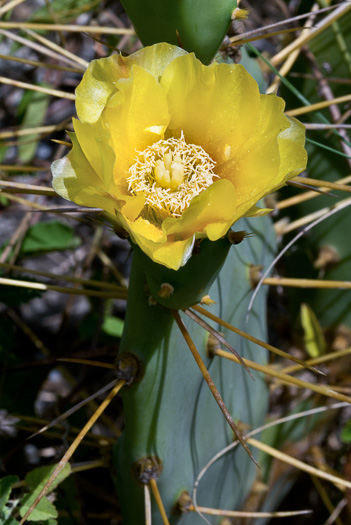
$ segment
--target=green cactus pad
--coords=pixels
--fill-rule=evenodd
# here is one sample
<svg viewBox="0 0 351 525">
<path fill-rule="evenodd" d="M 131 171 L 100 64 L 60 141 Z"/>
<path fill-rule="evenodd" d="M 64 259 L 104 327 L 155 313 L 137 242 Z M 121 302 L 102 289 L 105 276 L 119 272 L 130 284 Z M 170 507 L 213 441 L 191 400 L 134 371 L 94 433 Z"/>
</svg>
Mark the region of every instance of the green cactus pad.
<svg viewBox="0 0 351 525">
<path fill-rule="evenodd" d="M 144 490 L 135 473 L 136 463 L 146 457 L 153 457 L 163 464 L 158 480 L 158 485 L 164 505 L 172 523 L 191 524 L 203 523 L 202 519 L 193 513 L 177 516 L 172 514 L 172 509 L 183 490 L 191 493 L 196 476 L 211 457 L 233 440 L 233 435 L 206 384 L 169 311 L 160 305 L 150 306 L 145 287 L 145 268 L 137 256 L 133 264 L 125 330 L 121 343 L 120 355 L 131 353 L 139 359 L 141 366 L 140 380 L 124 391 L 125 431 L 116 446 L 115 463 L 118 490 L 125 524 L 144 523 Z M 247 307 L 252 293 L 249 277 L 249 265 L 266 265 L 271 262 L 274 250 L 274 236 L 269 217 L 256 220 L 240 220 L 240 228 L 257 233 L 231 249 L 225 263 L 209 294 L 217 303 L 210 311 L 261 339 L 266 337 L 265 305 L 266 293 L 262 289 L 246 324 Z M 253 428 L 262 424 L 267 410 L 268 394 L 264 379 L 256 373 L 254 382 L 242 366 L 225 361 L 218 357 L 210 358 L 206 355 L 207 334 L 204 330 L 182 314 L 183 319 L 215 383 L 234 419 L 242 421 Z M 255 477 L 256 467 L 243 449 L 237 448 L 235 452 L 215 463 L 201 481 L 198 492 L 198 504 L 218 508 L 241 508 Z M 266 352 L 224 329 L 224 335 L 232 346 L 243 356 L 261 363 L 266 363 Z M 153 501 L 153 525 L 162 523 L 157 507 Z"/>
</svg>

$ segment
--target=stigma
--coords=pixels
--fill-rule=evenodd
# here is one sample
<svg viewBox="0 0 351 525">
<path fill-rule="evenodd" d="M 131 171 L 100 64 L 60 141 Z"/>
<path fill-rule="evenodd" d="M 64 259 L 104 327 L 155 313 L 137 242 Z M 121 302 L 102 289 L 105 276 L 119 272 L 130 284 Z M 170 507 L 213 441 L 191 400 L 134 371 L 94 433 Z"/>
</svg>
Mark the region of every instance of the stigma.
<svg viewBox="0 0 351 525">
<path fill-rule="evenodd" d="M 184 179 L 184 166 L 181 159 L 180 155 L 173 155 L 169 152 L 164 155 L 162 160 L 156 160 L 154 174 L 155 172 L 155 180 L 159 186 L 165 189 L 170 188 L 168 189 L 175 190 L 180 186 Z"/>
</svg>

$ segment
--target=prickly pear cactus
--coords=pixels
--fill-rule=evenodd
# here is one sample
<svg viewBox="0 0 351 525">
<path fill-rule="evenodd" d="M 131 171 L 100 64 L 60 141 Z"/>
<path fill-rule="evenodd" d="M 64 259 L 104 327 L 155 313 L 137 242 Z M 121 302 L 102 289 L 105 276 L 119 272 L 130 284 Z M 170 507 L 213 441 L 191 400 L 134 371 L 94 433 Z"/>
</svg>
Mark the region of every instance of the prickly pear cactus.
<svg viewBox="0 0 351 525">
<path fill-rule="evenodd" d="M 172 523 L 192 524 L 203 523 L 202 519 L 193 513 L 182 516 L 176 514 L 177 500 L 184 491 L 191 493 L 196 476 L 209 459 L 233 440 L 233 435 L 211 394 L 169 310 L 162 306 L 149 303 L 144 267 L 136 255 L 133 263 L 125 329 L 122 340 L 119 358 L 132 354 L 138 358 L 140 365 L 140 377 L 123 394 L 125 418 L 125 430 L 116 447 L 115 464 L 118 491 L 126 524 L 143 523 L 145 510 L 143 483 L 148 483 L 150 475 L 158 478 L 158 486 L 167 513 Z M 239 244 L 230 248 L 225 264 L 210 289 L 210 297 L 217 302 L 210 309 L 223 319 L 261 339 L 266 339 L 266 293 L 262 290 L 246 324 L 248 302 L 251 296 L 250 265 L 266 265 L 271 262 L 275 247 L 275 238 L 270 218 L 258 220 L 241 220 L 237 227 L 256 233 Z M 219 357 L 209 357 L 207 351 L 208 336 L 203 328 L 182 316 L 191 336 L 228 408 L 234 419 L 256 428 L 263 423 L 267 409 L 268 393 L 264 379 L 256 373 L 253 380 L 241 365 L 229 363 Z M 237 448 L 235 452 L 221 459 L 212 466 L 199 485 L 198 504 L 223 509 L 240 508 L 248 493 L 255 477 L 255 465 L 243 449 Z M 231 332 L 224 330 L 226 339 L 241 355 L 261 363 L 266 363 L 266 353 Z M 161 524 L 162 520 L 155 505 L 151 523 Z M 147 471 L 150 466 L 146 458 L 152 459 L 154 469 Z"/>
<path fill-rule="evenodd" d="M 275 251 L 275 234 L 267 210 L 256 207 L 258 201 L 300 173 L 306 165 L 303 125 L 284 116 L 284 101 L 278 97 L 262 95 L 257 83 L 241 64 L 217 63 L 205 67 L 216 53 L 228 28 L 236 2 L 148 1 L 125 0 L 124 4 L 144 45 L 154 44 L 126 57 L 119 54 L 93 61 L 88 65 L 75 96 L 78 119 L 74 119 L 69 154 L 51 164 L 56 194 L 77 204 L 97 209 L 118 233 L 129 237 L 134 252 L 125 324 L 118 357 L 118 373 L 121 384 L 125 419 L 125 428 L 114 449 L 114 471 L 124 525 L 145 524 L 145 493 L 155 479 L 168 518 L 164 518 L 152 499 L 152 524 L 203 524 L 203 518 L 194 512 L 185 512 L 191 503 L 197 478 L 204 465 L 235 438 L 206 383 L 175 320 L 180 316 L 238 429 L 257 428 L 265 422 L 268 406 L 268 391 L 264 378 L 255 372 L 253 379 L 242 365 L 230 363 L 210 352 L 213 339 L 205 329 L 187 316 L 185 310 L 197 304 L 208 294 L 214 302 L 210 308 L 218 317 L 264 342 L 266 338 L 266 290 L 261 290 L 250 312 L 248 306 L 252 293 L 251 266 L 266 267 L 272 262 Z M 202 478 L 197 491 L 197 505 L 223 510 L 241 509 L 256 478 L 256 466 L 245 448 L 237 447 L 235 451 L 216 461 Z M 241 356 L 263 364 L 267 359 L 266 352 L 229 331 L 211 324 Z M 227 232 L 233 227 L 253 233 L 236 244 Z M 33 509 L 28 509 L 21 525 Z"/>
</svg>

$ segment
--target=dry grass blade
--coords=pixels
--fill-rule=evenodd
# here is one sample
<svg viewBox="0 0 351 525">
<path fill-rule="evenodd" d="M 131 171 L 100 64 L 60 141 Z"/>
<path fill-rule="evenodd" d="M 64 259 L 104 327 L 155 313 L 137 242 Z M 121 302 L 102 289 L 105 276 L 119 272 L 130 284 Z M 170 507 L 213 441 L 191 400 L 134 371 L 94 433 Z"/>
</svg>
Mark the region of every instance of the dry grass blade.
<svg viewBox="0 0 351 525">
<path fill-rule="evenodd" d="M 38 41 L 46 47 L 52 50 L 60 55 L 62 55 L 70 60 L 74 63 L 78 64 L 83 67 L 83 71 L 88 67 L 89 63 L 83 59 L 73 53 L 49 40 L 41 35 L 27 28 L 26 31 L 29 35 Z"/>
<path fill-rule="evenodd" d="M 27 82 L 18 81 L 8 78 L 0 76 L 0 83 L 14 86 L 22 89 L 26 89 L 43 93 L 61 98 L 65 98 L 69 100 L 75 101 L 75 94 L 69 93 L 59 90 L 48 88 L 42 86 L 26 83 Z"/>
<path fill-rule="evenodd" d="M 98 26 L 75 25 L 63 24 L 28 23 L 26 22 L 0 22 L 0 28 L 7 29 L 18 29 L 22 30 L 27 29 L 31 29 L 37 31 L 63 31 L 80 33 L 82 32 L 102 34 L 119 35 L 135 35 L 134 29 L 126 28 L 118 28 Z"/>
<path fill-rule="evenodd" d="M 326 375 L 316 368 L 305 362 L 300 360 L 281 350 L 252 336 L 228 323 L 217 316 L 206 310 L 198 305 L 192 306 L 192 308 L 222 326 L 246 339 L 271 352 L 275 354 L 290 360 L 296 363 L 300 366 L 311 370 L 312 371 L 321 375 Z"/>
<path fill-rule="evenodd" d="M 281 82 L 281 77 L 286 76 L 293 66 L 300 54 L 301 48 L 299 47 L 289 54 L 286 60 L 279 71 L 279 75 L 276 76 L 271 84 L 266 91 L 268 93 L 275 93 L 279 87 Z M 308 33 L 313 25 L 318 12 L 318 5 L 319 4 L 315 3 L 309 16 L 308 17 L 300 34 L 300 37 L 302 37 Z"/>
<path fill-rule="evenodd" d="M 41 67 L 43 68 L 66 72 L 81 73 L 83 70 L 66 66 L 62 66 L 34 60 L 27 59 L 15 56 L 8 55 L 4 55 L 0 54 L 0 60 L 7 60 L 33 66 L 37 68 Z"/>
<path fill-rule="evenodd" d="M 56 196 L 57 194 L 53 189 L 49 187 L 38 186 L 34 185 L 0 180 L 0 192 L 3 193 L 11 193 L 11 192 L 15 193 L 34 194 L 39 195 Z"/>
<path fill-rule="evenodd" d="M 23 525 L 32 512 L 41 500 L 46 494 L 50 487 L 50 486 L 57 477 L 71 457 L 87 433 L 97 420 L 109 404 L 114 398 L 126 382 L 124 380 L 120 380 L 111 391 L 106 398 L 80 432 L 61 460 L 46 484 L 36 499 L 26 513 L 19 523 L 19 525 Z"/>
<path fill-rule="evenodd" d="M 346 96 L 337 97 L 330 100 L 325 100 L 317 103 L 287 111 L 286 110 L 286 115 L 295 117 L 304 114 L 319 110 L 330 106 L 335 104 L 339 104 L 351 101 L 351 95 L 344 95 Z"/>
<path fill-rule="evenodd" d="M 307 130 L 318 130 L 341 129 L 351 129 L 351 125 L 349 124 L 333 124 L 327 123 L 329 124 L 315 123 L 309 123 L 305 122 L 303 124 Z M 351 84 L 351 79 L 350 82 Z"/>
<path fill-rule="evenodd" d="M 351 354 L 351 346 L 349 348 L 342 350 L 329 353 L 307 361 L 308 364 L 313 365 L 320 365 L 326 362 L 328 362 Z M 295 366 L 290 366 L 283 369 L 281 371 L 288 374 L 293 373 L 302 369 L 302 367 L 298 365 L 293 365 Z"/>
<path fill-rule="evenodd" d="M 172 314 L 199 368 L 212 394 L 223 414 L 227 422 L 238 440 L 254 463 L 259 467 L 251 452 L 241 434 L 218 391 L 209 373 L 186 328 L 177 311 L 172 310 Z M 233 354 L 229 354 L 238 362 L 241 363 Z"/>
<path fill-rule="evenodd" d="M 323 181 L 316 179 L 305 177 L 298 176 L 293 179 L 294 182 L 298 182 L 305 183 L 311 186 L 315 186 L 325 189 L 323 188 L 328 188 L 342 191 L 351 192 L 351 186 L 337 182 Z"/>
<path fill-rule="evenodd" d="M 243 518 L 281 518 L 295 516 L 303 515 L 312 513 L 312 510 L 289 511 L 275 512 L 255 512 L 233 511 L 218 509 L 216 509 L 199 506 L 196 507 L 192 505 L 189 508 L 190 511 L 198 512 L 215 516 L 221 516 Z"/>
<path fill-rule="evenodd" d="M 11 171 L 28 172 L 48 172 L 51 168 L 47 166 L 18 166 L 14 165 L 0 164 L 0 171 L 11 172 Z"/>
<path fill-rule="evenodd" d="M 324 18 L 319 22 L 306 34 L 304 34 L 299 37 L 277 54 L 270 60 L 271 64 L 275 66 L 280 63 L 285 59 L 295 50 L 300 48 L 309 42 L 319 34 L 323 32 L 327 28 L 344 15 L 351 10 L 351 3 L 347 2 L 341 4 L 331 13 Z"/>
<path fill-rule="evenodd" d="M 331 525 L 335 523 L 335 525 L 343 525 L 343 523 L 338 517 L 341 512 L 345 506 L 346 507 L 348 505 L 348 501 L 347 498 L 343 498 L 338 504 L 327 520 L 325 521 L 323 525 Z"/>
<path fill-rule="evenodd" d="M 42 283 L 31 282 L 5 278 L 0 277 L 0 285 L 14 286 L 36 290 L 41 291 L 45 291 L 49 290 L 54 291 L 61 293 L 73 295 L 81 295 L 89 297 L 94 297 L 122 299 L 126 299 L 126 291 L 124 290 L 109 292 L 104 292 L 93 290 L 80 289 L 74 288 L 64 287 L 49 285 Z"/>
<path fill-rule="evenodd" d="M 51 209 L 47 210 L 46 207 L 34 201 L 25 199 L 11 193 L 6 193 L 6 199 L 20 204 L 29 212 L 38 211 L 49 211 L 57 215 L 62 215 L 62 212 L 57 212 Z M 89 223 L 89 221 L 83 218 L 70 215 L 66 215 L 78 222 L 85 223 Z M 1 189 L 0 192 L 1 194 Z"/>
<path fill-rule="evenodd" d="M 302 380 L 276 370 L 269 366 L 264 366 L 247 359 L 244 359 L 245 363 L 252 369 L 263 373 L 268 376 L 276 378 L 288 385 L 294 385 L 300 388 L 311 390 L 317 393 L 351 404 L 351 398 L 341 394 L 333 390 L 327 385 L 319 385 Z M 227 359 L 238 363 L 237 358 L 231 353 L 221 350 L 214 350 L 214 354 Z"/>
<path fill-rule="evenodd" d="M 260 27 L 251 31 L 246 32 L 239 35 L 236 35 L 230 38 L 232 45 L 238 45 L 238 42 L 243 38 L 248 38 L 262 32 L 262 31 L 266 31 L 277 28 L 282 25 L 290 23 L 294 23 L 299 20 L 305 19 L 310 17 L 310 13 L 306 13 L 304 14 L 285 19 L 281 21 L 268 25 L 263 26 L 265 27 Z M 330 10 L 335 9 L 336 6 L 332 6 L 324 8 L 315 11 L 315 14 L 321 14 Z"/>
<path fill-rule="evenodd" d="M 338 206 L 335 206 L 326 213 L 307 226 L 301 231 L 289 242 L 286 245 L 279 253 L 272 262 L 265 270 L 261 278 L 254 291 L 249 304 L 247 314 L 247 319 L 248 319 L 256 297 L 259 292 L 261 285 L 264 280 L 269 274 L 273 268 L 276 264 L 282 257 L 299 239 L 309 231 L 325 220 L 337 213 L 341 210 L 346 208 L 351 205 L 351 200 L 346 198 L 342 203 L 338 203 Z"/>
<path fill-rule="evenodd" d="M 276 458 L 301 470 L 310 474 L 326 480 L 346 488 L 351 489 L 351 481 L 342 478 L 328 473 L 307 464 L 284 453 L 268 445 L 258 441 L 253 438 L 248 438 L 247 442 L 256 448 Z"/>
<path fill-rule="evenodd" d="M 267 285 L 274 286 L 283 286 L 288 287 L 307 288 L 332 289 L 351 289 L 351 281 L 339 281 L 315 279 L 293 278 L 271 277 L 266 277 L 262 283 Z"/>
<path fill-rule="evenodd" d="M 283 227 L 278 226 L 277 233 L 280 235 L 284 235 L 301 227 L 313 222 L 314 221 L 326 218 L 333 212 L 343 209 L 345 206 L 349 206 L 351 203 L 351 196 L 328 207 L 323 208 L 314 212 L 304 216 L 290 223 Z"/>
<path fill-rule="evenodd" d="M 14 130 L 4 131 L 0 131 L 0 139 L 4 139 L 29 135 L 36 134 L 50 134 L 56 131 L 58 131 L 68 127 L 69 129 L 72 125 L 66 120 L 63 122 L 55 125 L 41 126 L 29 128 L 22 128 Z"/>
<path fill-rule="evenodd" d="M 0 28 L 0 34 L 23 45 L 24 46 L 34 50 L 40 53 L 50 57 L 56 60 L 67 63 L 75 67 L 77 66 L 77 62 L 71 59 L 64 55 L 64 50 L 60 48 L 60 52 L 55 52 L 48 48 L 44 46 L 18 35 Z M 0 26 L 1 28 L 1 21 Z"/>
<path fill-rule="evenodd" d="M 309 191 L 280 201 L 275 205 L 275 209 L 279 210 L 295 205 L 299 204 L 303 202 L 314 198 L 318 196 L 315 192 Z M 346 184 L 351 182 L 351 175 L 347 176 L 332 184 Z M 329 189 L 324 185 L 320 189 L 325 190 Z"/>
<path fill-rule="evenodd" d="M 300 30 L 300 27 L 294 27 L 292 28 L 286 29 L 282 29 L 278 31 L 271 32 L 260 35 L 254 36 L 250 38 L 242 38 L 238 41 L 235 41 L 235 43 L 230 45 L 240 46 L 246 44 L 246 43 L 255 42 L 259 40 L 270 38 L 277 36 L 285 35 Z M 308 23 L 305 30 L 311 29 L 313 27 Z"/>
<path fill-rule="evenodd" d="M 6 13 L 18 5 L 26 1 L 24 0 L 12 0 L 8 2 L 5 5 L 0 8 L 0 16 L 4 15 Z"/>
<path fill-rule="evenodd" d="M 112 291 L 125 291 L 127 294 L 127 289 L 125 286 L 121 286 L 114 284 L 106 282 L 89 279 L 85 279 L 77 277 L 71 277 L 67 275 L 60 275 L 24 267 L 0 262 L 0 267 L 10 271 L 25 273 L 53 279 L 57 280 L 57 279 L 76 284 L 80 284 L 84 286 L 91 286 L 106 289 Z"/>
<path fill-rule="evenodd" d="M 287 422 L 291 422 L 291 421 L 321 413 L 331 410 L 348 407 L 348 403 L 336 403 L 330 406 L 324 406 L 312 409 L 277 419 L 251 431 L 245 435 L 246 439 L 260 433 L 265 430 Z M 218 452 L 216 455 L 212 457 L 199 473 L 195 481 L 193 488 L 193 493 L 192 495 L 195 509 L 199 508 L 197 504 L 197 491 L 201 480 L 213 464 L 226 454 L 238 446 L 238 442 L 234 442 Z M 206 523 L 211 525 L 205 517 L 198 511 Z"/>
</svg>

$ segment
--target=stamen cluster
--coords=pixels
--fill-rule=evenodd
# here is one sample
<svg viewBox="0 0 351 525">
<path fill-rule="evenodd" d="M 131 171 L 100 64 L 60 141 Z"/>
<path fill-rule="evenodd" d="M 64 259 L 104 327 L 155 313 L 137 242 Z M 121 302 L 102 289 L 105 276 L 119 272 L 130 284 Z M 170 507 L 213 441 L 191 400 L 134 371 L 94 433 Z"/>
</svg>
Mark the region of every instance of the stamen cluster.
<svg viewBox="0 0 351 525">
<path fill-rule="evenodd" d="M 163 139 L 149 146 L 143 151 L 138 153 L 134 163 L 129 170 L 130 175 L 127 179 L 129 192 L 135 195 L 144 194 L 146 205 L 154 209 L 164 212 L 168 215 L 178 217 L 188 208 L 193 198 L 198 195 L 213 183 L 213 178 L 218 176 L 213 173 L 215 163 L 201 146 L 187 143 L 182 132 L 180 138 Z"/>
</svg>

